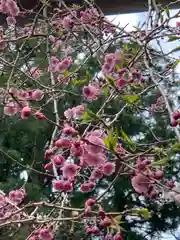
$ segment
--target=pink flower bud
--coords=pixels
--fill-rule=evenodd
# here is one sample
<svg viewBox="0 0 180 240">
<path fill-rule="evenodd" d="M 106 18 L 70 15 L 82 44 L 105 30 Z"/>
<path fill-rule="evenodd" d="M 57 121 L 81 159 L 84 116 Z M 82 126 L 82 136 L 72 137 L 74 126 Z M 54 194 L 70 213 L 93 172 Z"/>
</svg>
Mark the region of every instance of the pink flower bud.
<svg viewBox="0 0 180 240">
<path fill-rule="evenodd" d="M 36 111 L 34 115 L 37 119 L 42 120 L 46 120 L 46 118 L 44 114 L 40 112 L 37 111 L 37 113 Z"/>
<path fill-rule="evenodd" d="M 31 109 L 27 106 L 23 108 L 21 112 L 21 118 L 24 119 L 28 119 L 28 118 L 31 114 Z"/>
<path fill-rule="evenodd" d="M 72 192 L 73 191 L 73 187 L 71 182 L 67 180 L 68 181 L 65 181 L 63 185 L 64 187 L 64 191 L 67 192 Z"/>
<path fill-rule="evenodd" d="M 83 183 L 85 184 L 81 184 L 80 189 L 81 192 L 85 193 L 91 191 L 91 189 L 88 183 Z"/>
<path fill-rule="evenodd" d="M 44 157 L 45 159 L 49 159 L 53 154 L 53 150 L 51 149 L 49 149 L 45 151 Z"/>
<path fill-rule="evenodd" d="M 87 206 L 92 207 L 95 203 L 96 202 L 95 199 L 88 199 L 85 204 L 85 206 Z"/>
<path fill-rule="evenodd" d="M 64 164 L 65 160 L 63 157 L 64 156 L 59 155 L 54 156 L 51 160 L 56 166 L 56 167 L 60 167 Z"/>
<path fill-rule="evenodd" d="M 71 141 L 68 139 L 60 139 L 55 142 L 55 146 L 59 148 L 71 148 Z"/>
<path fill-rule="evenodd" d="M 127 81 L 123 79 L 119 79 L 117 82 L 117 87 L 120 88 L 124 87 L 127 83 Z"/>
<path fill-rule="evenodd" d="M 53 239 L 53 235 L 51 231 L 49 229 L 43 228 L 45 229 L 40 229 L 39 234 L 40 235 L 38 235 L 40 240 L 52 240 Z"/>
<path fill-rule="evenodd" d="M 64 184 L 62 180 L 55 180 L 53 183 L 53 188 L 58 191 L 63 191 L 64 189 Z"/>
</svg>

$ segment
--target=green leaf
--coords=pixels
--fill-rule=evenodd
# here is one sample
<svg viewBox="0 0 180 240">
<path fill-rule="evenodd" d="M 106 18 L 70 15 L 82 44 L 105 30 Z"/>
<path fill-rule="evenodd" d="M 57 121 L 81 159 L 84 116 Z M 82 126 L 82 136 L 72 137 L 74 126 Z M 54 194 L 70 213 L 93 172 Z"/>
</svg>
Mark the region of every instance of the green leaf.
<svg viewBox="0 0 180 240">
<path fill-rule="evenodd" d="M 117 215 L 119 216 L 114 217 L 114 221 L 115 221 L 120 224 L 122 219 L 122 215 Z"/>
<path fill-rule="evenodd" d="M 106 77 L 107 82 L 113 87 L 115 88 L 116 87 L 115 82 L 112 78 L 108 77 Z"/>
<path fill-rule="evenodd" d="M 132 213 L 134 213 L 142 216 L 147 219 L 151 218 L 152 215 L 147 208 L 142 208 L 144 209 L 132 209 Z"/>
<path fill-rule="evenodd" d="M 103 87 L 105 96 L 107 97 L 109 94 L 109 89 L 107 85 Z"/>
<path fill-rule="evenodd" d="M 168 42 L 176 41 L 176 40 L 180 39 L 180 37 L 176 36 L 171 36 L 168 38 Z"/>
<path fill-rule="evenodd" d="M 127 103 L 131 104 L 137 101 L 138 99 L 139 101 L 139 99 L 138 95 L 126 95 L 122 96 L 122 99 Z"/>
<path fill-rule="evenodd" d="M 85 84 L 89 82 L 88 81 L 87 79 L 82 80 L 78 80 L 74 79 L 73 81 L 72 79 L 72 84 L 76 86 L 80 86 Z"/>
<path fill-rule="evenodd" d="M 179 58 L 178 60 L 177 58 L 176 60 L 171 66 L 171 68 L 176 68 L 177 66 L 180 62 Z"/>
<path fill-rule="evenodd" d="M 132 150 L 135 150 L 136 149 L 136 145 L 126 133 L 122 130 L 121 133 L 121 135 L 126 142 L 127 142 L 130 147 L 132 147 Z"/>
<path fill-rule="evenodd" d="M 169 19 L 170 15 L 170 12 L 168 8 L 165 8 L 164 10 L 168 17 Z"/>
<path fill-rule="evenodd" d="M 166 166 L 168 164 L 168 160 L 169 159 L 166 158 L 156 161 L 153 162 L 149 165 L 154 166 Z"/>
<path fill-rule="evenodd" d="M 86 111 L 82 116 L 82 120 L 85 122 L 89 122 L 90 121 L 99 119 L 99 118 L 96 114 L 91 111 L 92 110 L 87 109 Z"/>
<path fill-rule="evenodd" d="M 180 151 L 180 143 L 176 143 L 172 145 L 172 151 L 176 153 L 179 153 Z"/>
<path fill-rule="evenodd" d="M 110 151 L 114 151 L 117 145 L 118 139 L 118 137 L 117 132 L 115 135 L 114 132 L 113 128 L 110 128 L 108 131 L 108 138 L 106 138 L 104 139 L 104 143 L 105 143 L 107 147 Z"/>
<path fill-rule="evenodd" d="M 67 77 L 71 74 L 67 71 L 66 71 L 63 73 L 64 77 Z"/>
</svg>

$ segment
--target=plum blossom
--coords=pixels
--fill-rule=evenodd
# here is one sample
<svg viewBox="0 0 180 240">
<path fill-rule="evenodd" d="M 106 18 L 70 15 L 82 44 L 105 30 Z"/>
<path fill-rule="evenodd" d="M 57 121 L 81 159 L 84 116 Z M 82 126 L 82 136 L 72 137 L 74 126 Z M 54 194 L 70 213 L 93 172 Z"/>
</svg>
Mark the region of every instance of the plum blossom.
<svg viewBox="0 0 180 240">
<path fill-rule="evenodd" d="M 55 142 L 55 146 L 59 148 L 65 148 L 63 149 L 70 148 L 71 148 L 71 141 L 69 139 L 65 138 L 61 139 L 60 139 Z"/>
<path fill-rule="evenodd" d="M 42 228 L 44 229 L 40 229 L 39 232 L 38 236 L 40 240 L 53 240 L 53 236 L 52 232 L 48 229 L 46 228 Z"/>
<path fill-rule="evenodd" d="M 38 79 L 41 75 L 42 74 L 40 69 L 36 67 L 32 67 L 29 71 L 30 75 L 31 76 L 36 79 Z"/>
<path fill-rule="evenodd" d="M 43 91 L 39 89 L 37 89 L 33 91 L 31 96 L 33 100 L 39 101 L 42 100 L 42 99 L 44 95 Z"/>
<path fill-rule="evenodd" d="M 63 188 L 65 192 L 72 192 L 73 191 L 73 187 L 72 183 L 68 180 L 63 183 Z"/>
<path fill-rule="evenodd" d="M 86 100 L 93 101 L 91 100 L 96 100 L 98 96 L 100 93 L 100 89 L 98 87 L 90 85 L 86 86 L 84 86 L 83 91 L 83 95 L 88 99 Z"/>
<path fill-rule="evenodd" d="M 59 155 L 55 155 L 51 160 L 56 166 L 56 167 L 60 167 L 64 164 L 65 160 L 63 156 Z"/>
<path fill-rule="evenodd" d="M 145 176 L 140 173 L 138 174 L 131 179 L 131 182 L 134 189 L 137 193 L 142 194 L 147 194 L 150 186 L 150 180 L 149 178 Z"/>
<path fill-rule="evenodd" d="M 8 25 L 15 25 L 16 23 L 16 19 L 14 17 L 8 16 L 6 19 Z"/>
<path fill-rule="evenodd" d="M 98 153 L 103 152 L 104 148 L 105 148 L 105 144 L 102 138 L 98 137 L 99 136 L 95 136 L 91 134 L 90 135 L 86 137 L 87 141 L 88 141 L 86 145 L 85 146 L 86 150 L 89 152 L 94 153 Z"/>
<path fill-rule="evenodd" d="M 15 115 L 18 111 L 17 105 L 15 103 L 11 102 L 9 103 L 7 103 L 4 107 L 4 114 L 10 116 L 11 116 Z"/>
<path fill-rule="evenodd" d="M 103 171 L 104 175 L 108 176 L 112 175 L 115 171 L 115 163 L 107 162 L 103 165 Z"/>
<path fill-rule="evenodd" d="M 103 171 L 99 168 L 94 168 L 94 169 L 91 173 L 90 179 L 95 179 L 93 180 L 101 179 L 103 176 Z"/>
<path fill-rule="evenodd" d="M 91 189 L 89 183 L 83 183 L 82 185 L 81 183 L 80 190 L 80 191 L 84 193 L 87 192 L 91 191 Z"/>
<path fill-rule="evenodd" d="M 71 17 L 72 16 L 67 16 L 63 18 L 62 24 L 63 28 L 67 30 L 71 30 L 73 27 L 73 21 Z"/>
<path fill-rule="evenodd" d="M 91 153 L 85 152 L 83 156 L 80 159 L 81 161 L 86 163 L 89 166 L 99 166 L 105 162 L 106 158 L 104 154 L 100 153 L 95 154 Z"/>
<path fill-rule="evenodd" d="M 52 55 L 50 62 L 49 70 L 53 72 L 57 72 L 58 70 L 59 59 L 57 57 L 53 56 Z"/>
<path fill-rule="evenodd" d="M 53 188 L 58 191 L 63 191 L 64 189 L 64 185 L 62 180 L 57 180 L 53 181 Z"/>
<path fill-rule="evenodd" d="M 27 106 L 23 108 L 21 112 L 21 119 L 28 119 L 28 118 L 31 114 L 31 108 L 30 108 Z"/>
<path fill-rule="evenodd" d="M 64 59 L 60 62 L 59 62 L 57 66 L 57 70 L 62 73 L 66 71 L 72 63 L 72 60 L 70 58 L 66 58 Z"/>
<path fill-rule="evenodd" d="M 73 143 L 71 147 L 71 154 L 75 157 L 79 157 L 83 155 L 84 151 L 84 149 L 83 144 L 77 141 L 73 142 Z"/>
<path fill-rule="evenodd" d="M 70 163 L 66 162 L 62 169 L 63 171 L 63 177 L 70 178 L 72 178 L 76 176 L 77 175 L 77 171 L 79 168 L 76 164 L 72 163 Z"/>
</svg>

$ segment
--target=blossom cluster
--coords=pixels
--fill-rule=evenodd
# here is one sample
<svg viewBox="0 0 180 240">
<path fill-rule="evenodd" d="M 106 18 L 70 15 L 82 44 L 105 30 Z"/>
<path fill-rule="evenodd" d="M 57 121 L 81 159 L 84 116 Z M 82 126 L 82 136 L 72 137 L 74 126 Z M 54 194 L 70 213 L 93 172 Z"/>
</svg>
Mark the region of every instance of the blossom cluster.
<svg viewBox="0 0 180 240">
<path fill-rule="evenodd" d="M 3 223 L 7 221 L 18 221 L 21 217 L 21 213 L 15 213 L 17 210 L 16 206 L 20 204 L 21 204 L 24 199 L 26 195 L 24 189 L 20 189 L 16 190 L 13 190 L 9 192 L 8 196 L 1 194 L 0 197 L 0 222 Z"/>
<path fill-rule="evenodd" d="M 133 176 L 131 180 L 132 186 L 137 193 L 148 198 L 152 199 L 156 199 L 161 191 L 158 184 L 160 180 L 167 188 L 168 188 L 172 189 L 175 185 L 174 181 L 172 180 L 168 180 L 164 178 L 164 173 L 162 169 L 157 170 L 153 167 L 153 163 L 152 159 L 150 159 L 143 157 L 139 157 L 136 162 L 136 168 L 133 172 Z"/>
<path fill-rule="evenodd" d="M 10 88 L 8 92 L 12 96 L 12 100 L 9 101 L 5 104 L 4 109 L 4 114 L 10 116 L 12 116 L 16 114 L 16 113 L 20 113 L 21 117 L 21 119 L 27 119 L 30 115 L 34 115 L 37 119 L 42 120 L 46 119 L 42 112 L 36 111 L 32 112 L 32 110 L 29 106 L 29 101 L 41 101 L 44 96 L 44 95 L 43 91 L 39 89 L 31 90 L 19 90 L 15 88 Z"/>
<path fill-rule="evenodd" d="M 76 178 L 82 176 L 81 172 L 85 169 L 91 168 L 91 173 L 86 182 L 84 179 L 82 183 L 81 181 L 80 190 L 82 192 L 88 192 L 92 190 L 95 186 L 97 181 L 105 176 L 111 176 L 115 171 L 115 163 L 108 160 L 106 152 L 106 147 L 104 141 L 105 134 L 100 130 L 95 130 L 88 133 L 87 134 L 84 139 L 80 139 L 77 131 L 73 127 L 66 125 L 62 130 L 62 134 L 60 138 L 55 141 L 53 148 L 46 151 L 45 154 L 45 159 L 50 159 L 50 162 L 45 165 L 45 169 L 52 169 L 53 164 L 60 170 L 61 174 L 61 180 L 53 180 L 53 187 L 58 191 L 73 192 L 73 186 L 76 182 Z M 77 163 L 67 161 L 63 155 L 63 151 L 67 152 L 68 150 L 72 160 L 75 159 Z"/>
</svg>

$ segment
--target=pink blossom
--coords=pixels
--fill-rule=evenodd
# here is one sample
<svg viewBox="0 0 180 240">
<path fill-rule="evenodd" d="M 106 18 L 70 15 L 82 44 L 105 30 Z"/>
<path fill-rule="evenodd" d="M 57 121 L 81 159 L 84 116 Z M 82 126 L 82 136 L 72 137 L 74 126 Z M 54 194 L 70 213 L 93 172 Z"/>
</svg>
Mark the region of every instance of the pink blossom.
<svg viewBox="0 0 180 240">
<path fill-rule="evenodd" d="M 25 196 L 25 192 L 24 192 L 20 190 L 14 190 L 9 192 L 9 197 L 10 201 L 11 201 L 17 204 L 21 203 Z"/>
<path fill-rule="evenodd" d="M 88 152 L 92 152 L 93 154 L 95 153 L 99 153 L 103 151 L 104 149 L 102 148 L 105 148 L 105 144 L 103 140 L 104 139 L 102 139 L 99 137 L 93 135 L 89 135 L 86 139 L 87 139 L 86 149 Z"/>
<path fill-rule="evenodd" d="M 7 6 L 7 2 L 5 3 L 6 2 L 2 2 L 0 6 L 0 11 L 5 14 L 7 14 L 9 11 L 9 7 Z"/>
<path fill-rule="evenodd" d="M 40 240 L 53 240 L 53 236 L 52 232 L 48 229 L 46 228 L 41 229 L 39 231 L 39 235 L 38 236 Z"/>
<path fill-rule="evenodd" d="M 74 157 L 78 157 L 82 156 L 84 152 L 84 148 L 82 144 L 79 142 L 75 142 L 72 144 L 71 151 L 71 152 Z"/>
<path fill-rule="evenodd" d="M 11 16 L 17 16 L 18 15 L 20 10 L 19 11 L 19 7 L 18 7 L 16 2 L 13 0 L 9 0 L 8 2 L 7 0 L 7 4 L 8 12 L 9 12 Z"/>
<path fill-rule="evenodd" d="M 104 163 L 106 159 L 105 155 L 101 154 L 102 153 L 94 154 L 90 153 L 86 153 L 81 157 L 81 161 L 87 163 L 88 166 L 99 166 Z"/>
<path fill-rule="evenodd" d="M 67 119 L 71 119 L 74 115 L 74 109 L 68 108 L 64 113 L 64 115 Z"/>
<path fill-rule="evenodd" d="M 53 149 L 49 149 L 45 151 L 44 157 L 46 160 L 50 158 L 53 154 Z"/>
<path fill-rule="evenodd" d="M 91 179 L 96 179 L 94 180 L 98 179 L 101 179 L 103 176 L 103 171 L 99 168 L 95 168 L 92 172 L 90 178 Z"/>
<path fill-rule="evenodd" d="M 95 199 L 88 199 L 85 203 L 85 207 L 91 207 L 96 203 Z"/>
<path fill-rule="evenodd" d="M 23 108 L 21 112 L 21 118 L 24 119 L 28 119 L 28 118 L 31 114 L 31 108 L 30 108 L 27 106 Z"/>
<path fill-rule="evenodd" d="M 59 148 L 71 148 L 71 141 L 69 139 L 65 138 L 64 139 L 60 139 L 55 142 L 55 146 Z"/>
<path fill-rule="evenodd" d="M 115 57 L 114 53 L 109 53 L 108 55 L 107 53 L 104 60 L 105 62 L 106 63 L 114 67 L 115 63 Z"/>
<path fill-rule="evenodd" d="M 128 82 L 124 79 L 120 78 L 121 79 L 117 80 L 117 87 L 120 88 L 124 87 L 127 83 Z"/>
<path fill-rule="evenodd" d="M 7 104 L 4 106 L 4 114 L 9 116 L 13 116 L 14 115 L 18 112 L 17 105 L 15 103 L 11 102 Z"/>
<path fill-rule="evenodd" d="M 51 57 L 50 66 L 49 67 L 52 72 L 56 72 L 58 67 L 59 61 L 59 59 L 57 57 L 53 56 Z"/>
<path fill-rule="evenodd" d="M 37 89 L 33 91 L 32 94 L 32 99 L 38 101 L 42 100 L 42 99 L 44 96 L 44 94 L 42 90 L 38 89 Z"/>
<path fill-rule="evenodd" d="M 88 85 L 90 86 L 84 86 L 83 90 L 83 94 L 89 101 L 96 100 L 98 95 L 100 94 L 100 92 L 99 88 L 95 87 L 96 86 L 92 86 Z"/>
<path fill-rule="evenodd" d="M 46 118 L 44 114 L 38 111 L 37 112 L 36 111 L 34 115 L 37 119 L 41 120 L 45 120 Z"/>
<path fill-rule="evenodd" d="M 81 183 L 80 190 L 80 191 L 85 193 L 86 192 L 92 191 L 91 190 L 89 183 L 83 183 L 82 185 Z"/>
<path fill-rule="evenodd" d="M 73 27 L 73 22 L 71 17 L 69 16 L 65 16 L 67 17 L 64 17 L 62 22 L 63 28 L 67 30 L 71 30 Z"/>
<path fill-rule="evenodd" d="M 16 19 L 14 17 L 8 16 L 6 19 L 8 25 L 15 25 L 16 23 Z"/>
<path fill-rule="evenodd" d="M 108 74 L 112 72 L 114 70 L 114 66 L 107 63 L 104 63 L 102 67 L 102 71 L 104 74 Z"/>
<path fill-rule="evenodd" d="M 63 72 L 67 71 L 67 70 L 72 63 L 72 60 L 68 58 L 67 58 L 65 59 L 64 59 L 58 64 L 57 69 L 59 72 Z"/>
<path fill-rule="evenodd" d="M 139 173 L 138 175 L 134 176 L 131 180 L 132 185 L 135 191 L 140 194 L 147 194 L 148 191 L 150 186 L 150 182 L 149 178 Z"/>
<path fill-rule="evenodd" d="M 67 180 L 67 181 L 64 182 L 63 187 L 65 192 L 72 192 L 73 190 L 73 186 L 71 182 Z"/>
<path fill-rule="evenodd" d="M 92 18 L 92 17 L 88 11 L 81 11 L 80 13 L 82 22 L 86 24 L 91 22 Z"/>
<path fill-rule="evenodd" d="M 62 133 L 64 133 L 66 135 L 73 135 L 73 136 L 77 134 L 78 132 L 72 127 L 68 125 L 66 126 L 62 129 Z"/>
<path fill-rule="evenodd" d="M 30 72 L 30 74 L 33 78 L 38 79 L 41 75 L 41 70 L 40 69 L 36 67 L 32 67 L 29 72 Z"/>
<path fill-rule="evenodd" d="M 63 171 L 63 177 L 72 178 L 76 176 L 77 175 L 77 171 L 79 168 L 76 164 L 72 163 L 70 163 L 66 162 L 62 169 Z"/>
<path fill-rule="evenodd" d="M 53 188 L 58 191 L 63 191 L 64 187 L 63 181 L 61 180 L 57 180 L 53 181 Z"/>
<path fill-rule="evenodd" d="M 60 167 L 64 164 L 65 160 L 63 156 L 59 155 L 55 155 L 51 160 L 56 166 L 56 167 Z"/>
<path fill-rule="evenodd" d="M 108 176 L 112 175 L 115 171 L 115 163 L 107 162 L 103 165 L 103 171 L 104 175 Z"/>
<path fill-rule="evenodd" d="M 54 43 L 56 40 L 56 38 L 52 35 L 50 35 L 49 38 L 50 41 Z"/>
<path fill-rule="evenodd" d="M 45 170 L 49 170 L 52 169 L 53 165 L 52 162 L 48 162 L 50 163 L 47 163 L 44 167 Z"/>
<path fill-rule="evenodd" d="M 84 105 L 79 105 L 72 109 L 73 111 L 73 116 L 75 119 L 79 119 L 83 114 L 85 110 L 85 109 Z"/>
</svg>

